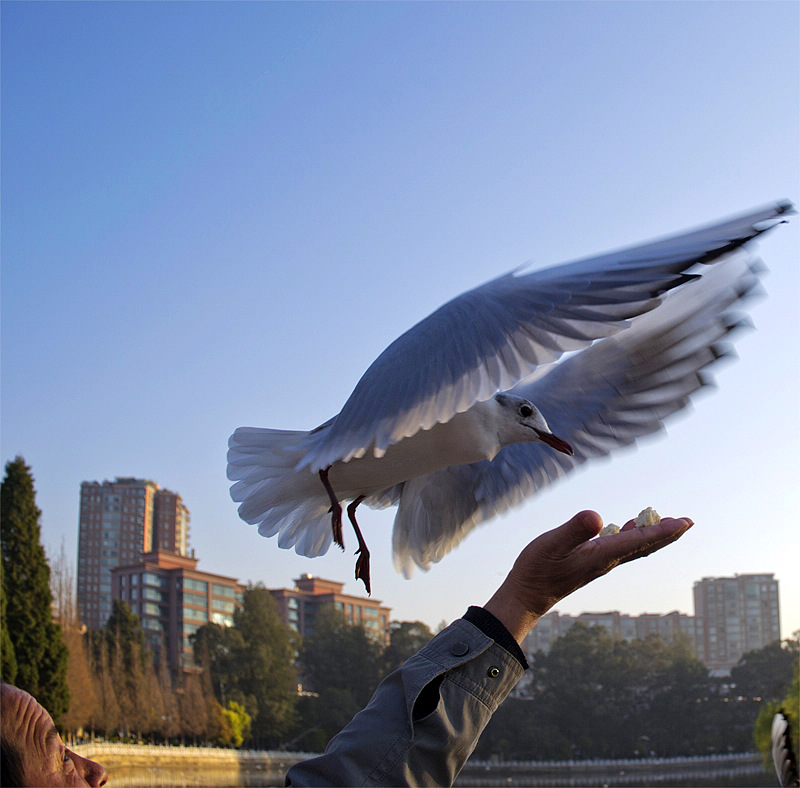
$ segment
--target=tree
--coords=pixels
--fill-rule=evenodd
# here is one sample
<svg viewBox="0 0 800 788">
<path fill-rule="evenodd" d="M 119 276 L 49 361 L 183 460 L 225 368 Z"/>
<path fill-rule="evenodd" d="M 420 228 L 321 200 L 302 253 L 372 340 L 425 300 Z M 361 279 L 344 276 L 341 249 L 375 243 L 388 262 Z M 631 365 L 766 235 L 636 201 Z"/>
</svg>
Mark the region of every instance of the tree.
<svg viewBox="0 0 800 788">
<path fill-rule="evenodd" d="M 244 707 L 252 719 L 251 740 L 261 746 L 271 746 L 280 742 L 288 733 L 293 725 L 297 692 L 297 678 L 294 664 L 295 652 L 294 632 L 281 623 L 271 595 L 263 586 L 252 586 L 244 592 L 242 607 L 234 613 L 234 625 L 229 628 L 210 623 L 197 631 L 193 637 L 196 663 L 209 671 L 213 692 L 224 709 L 232 700 Z"/>
<path fill-rule="evenodd" d="M 800 670 L 795 663 L 795 670 L 794 679 L 788 687 L 785 696 L 782 701 L 768 700 L 762 704 L 754 728 L 754 740 L 757 748 L 762 754 L 765 766 L 772 771 L 771 732 L 775 712 L 782 711 L 789 723 L 794 753 L 800 752 Z"/>
<path fill-rule="evenodd" d="M 588 628 L 577 623 L 564 636 L 554 642 L 548 654 L 537 653 L 531 663 L 531 694 L 523 698 L 509 698 L 494 715 L 478 745 L 478 757 L 565 759 L 576 757 L 641 757 L 654 752 L 660 756 L 687 755 L 726 751 L 733 742 L 737 751 L 747 750 L 747 742 L 740 744 L 740 712 L 736 704 L 727 703 L 702 663 L 695 657 L 689 641 L 677 640 L 665 644 L 657 635 L 629 642 L 615 639 L 601 627 Z"/>
<path fill-rule="evenodd" d="M 191 736 L 196 746 L 198 739 L 205 739 L 209 727 L 208 707 L 203 694 L 200 679 L 194 672 L 185 676 L 183 692 L 180 697 L 181 725 L 183 732 Z"/>
<path fill-rule="evenodd" d="M 215 696 L 222 706 L 226 705 L 227 694 L 236 690 L 237 678 L 234 656 L 244 649 L 242 634 L 235 626 L 229 628 L 210 622 L 197 630 L 191 637 L 193 645 L 195 663 L 203 669 L 207 674 Z"/>
<path fill-rule="evenodd" d="M 640 697 L 644 701 L 633 716 L 634 726 L 640 736 L 648 736 L 636 742 L 637 749 L 664 757 L 683 755 L 702 752 L 705 748 L 704 743 L 707 719 L 697 712 L 697 698 L 708 696 L 709 678 L 707 669 L 696 656 L 688 638 L 665 643 L 657 636 L 651 635 L 647 639 L 635 641 L 631 644 L 639 663 L 638 675 L 642 676 Z"/>
<path fill-rule="evenodd" d="M 66 679 L 68 654 L 59 627 L 53 620 L 51 611 L 52 597 L 49 585 L 50 571 L 41 542 L 40 511 L 36 506 L 34 484 L 30 469 L 20 456 L 6 464 L 6 473 L 0 492 L 0 545 L 2 549 L 3 583 L 6 605 L 5 622 L 17 662 L 16 685 L 32 694 L 50 713 L 57 725 L 70 700 Z"/>
<path fill-rule="evenodd" d="M 108 735 L 119 730 L 122 726 L 122 713 L 112 672 L 106 640 L 102 632 L 90 632 L 92 674 L 95 678 L 95 688 L 98 698 L 91 716 L 90 724 L 93 729 L 99 730 Z"/>
<path fill-rule="evenodd" d="M 220 707 L 221 722 L 220 729 L 216 741 L 220 746 L 238 748 L 250 736 L 251 724 L 250 716 L 242 705 L 230 700 L 226 709 Z"/>
<path fill-rule="evenodd" d="M 5 586 L 3 582 L 3 562 L 0 560 L 0 680 L 6 683 L 13 684 L 15 681 L 17 673 L 17 664 L 13 644 L 9 635 L 6 619 L 6 603 Z"/>
<path fill-rule="evenodd" d="M 735 685 L 737 695 L 763 700 L 777 700 L 782 697 L 793 676 L 793 670 L 800 656 L 800 642 L 796 639 L 789 639 L 782 641 L 775 641 L 759 649 L 747 652 L 731 670 L 731 683 Z"/>
<path fill-rule="evenodd" d="M 634 701 L 627 681 L 620 682 L 620 676 L 630 675 L 634 659 L 626 644 L 616 643 L 604 628 L 574 624 L 565 635 L 554 642 L 548 654 L 536 659 L 532 668 L 537 705 L 553 737 L 552 746 L 569 757 L 615 757 L 628 730 L 625 723 L 626 712 Z"/>
<path fill-rule="evenodd" d="M 300 659 L 304 688 L 310 688 L 316 695 L 303 698 L 300 705 L 301 715 L 300 729 L 307 732 L 303 747 L 321 747 L 346 724 L 370 699 L 383 673 L 381 648 L 370 640 L 362 627 L 349 624 L 341 613 L 330 606 L 319 608 L 315 616 L 313 634 L 305 638 Z"/>
<path fill-rule="evenodd" d="M 162 712 L 160 720 L 156 723 L 156 730 L 166 741 L 180 734 L 180 712 L 177 698 L 173 690 L 172 678 L 167 663 L 166 648 L 162 642 L 156 671 L 159 689 L 162 699 Z"/>
<path fill-rule="evenodd" d="M 255 705 L 255 714 L 248 710 L 252 717 L 252 738 L 263 745 L 277 744 L 292 725 L 297 693 L 297 682 L 294 660 L 295 651 L 292 640 L 291 630 L 281 622 L 271 595 L 263 585 L 247 588 L 244 594 L 242 607 L 234 613 L 234 626 L 241 636 L 241 641 L 235 642 L 231 655 L 236 674 L 233 684 L 239 691 L 241 697 L 229 697 L 247 707 L 244 697 L 249 695 Z"/>
<path fill-rule="evenodd" d="M 390 635 L 390 643 L 384 651 L 383 657 L 386 674 L 398 668 L 408 659 L 429 642 L 433 634 L 427 625 L 422 622 L 415 621 L 413 622 L 397 622 L 392 624 Z"/>
<path fill-rule="evenodd" d="M 115 599 L 112 604 L 112 611 L 105 628 L 104 636 L 108 659 L 121 713 L 122 731 L 126 734 L 139 733 L 149 725 L 154 714 L 150 707 L 149 695 L 151 683 L 148 673 L 153 671 L 151 655 L 145 644 L 145 639 L 140 620 L 123 600 Z"/>
<path fill-rule="evenodd" d="M 62 542 L 60 554 L 54 562 L 51 573 L 51 587 L 56 615 L 68 653 L 66 680 L 70 695 L 70 706 L 61 719 L 61 725 L 65 731 L 74 734 L 89 726 L 92 719 L 95 704 L 97 700 L 90 664 L 88 649 L 88 638 L 78 620 L 74 588 L 74 577 Z"/>
</svg>

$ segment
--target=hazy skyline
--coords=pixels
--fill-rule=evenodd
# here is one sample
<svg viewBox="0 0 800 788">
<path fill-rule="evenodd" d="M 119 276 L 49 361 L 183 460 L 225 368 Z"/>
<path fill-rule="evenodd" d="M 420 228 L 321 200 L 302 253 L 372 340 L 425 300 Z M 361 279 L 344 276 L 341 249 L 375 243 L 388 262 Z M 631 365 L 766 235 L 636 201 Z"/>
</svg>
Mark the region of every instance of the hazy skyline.
<svg viewBox="0 0 800 788">
<path fill-rule="evenodd" d="M 346 593 L 363 593 L 352 577 L 352 544 L 311 561 L 284 550 L 238 519 L 225 476 L 226 439 L 240 425 L 309 430 L 337 413 L 362 373 L 387 344 L 446 300 L 518 265 L 545 266 L 670 234 L 785 198 L 800 201 L 800 8 L 795 2 L 293 3 L 2 3 L 2 461 L 21 453 L 33 468 L 47 554 L 76 555 L 80 482 L 140 476 L 180 493 L 191 512 L 191 539 L 202 569 L 282 588 L 303 572 L 346 582 Z M 605 462 L 591 463 L 508 514 L 484 524 L 432 570 L 405 581 L 391 566 L 391 511 L 360 514 L 372 555 L 373 597 L 390 605 L 397 620 L 421 619 L 432 627 L 486 601 L 529 539 L 588 507 L 618 524 L 650 505 L 664 516 L 692 516 L 697 526 L 670 550 L 618 570 L 558 604 L 558 611 L 692 612 L 692 583 L 704 577 L 772 572 L 780 581 L 783 637 L 800 627 L 796 493 L 800 465 L 799 216 L 761 241 L 767 296 L 748 308 L 756 329 L 735 343 L 740 360 L 714 368 L 718 389 L 696 397 L 694 411 L 669 422 L 667 432 Z"/>
</svg>

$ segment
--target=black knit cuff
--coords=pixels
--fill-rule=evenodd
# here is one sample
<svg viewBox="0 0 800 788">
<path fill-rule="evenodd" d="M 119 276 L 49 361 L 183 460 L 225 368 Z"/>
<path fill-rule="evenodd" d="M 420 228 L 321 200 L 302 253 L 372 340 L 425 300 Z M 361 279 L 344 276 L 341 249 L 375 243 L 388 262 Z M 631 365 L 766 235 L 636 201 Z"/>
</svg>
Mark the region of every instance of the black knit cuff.
<svg viewBox="0 0 800 788">
<path fill-rule="evenodd" d="M 519 662 L 523 669 L 527 670 L 529 666 L 525 656 L 519 644 L 502 623 L 492 614 L 483 608 L 470 605 L 463 619 L 474 625 L 503 648 Z"/>
</svg>

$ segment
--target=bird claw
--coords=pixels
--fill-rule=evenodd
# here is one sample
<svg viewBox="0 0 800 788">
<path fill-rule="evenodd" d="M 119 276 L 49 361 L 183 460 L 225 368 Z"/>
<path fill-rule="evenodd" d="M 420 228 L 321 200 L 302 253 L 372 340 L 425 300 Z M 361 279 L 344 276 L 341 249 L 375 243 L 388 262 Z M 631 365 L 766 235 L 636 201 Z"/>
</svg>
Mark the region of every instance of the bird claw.
<svg viewBox="0 0 800 788">
<path fill-rule="evenodd" d="M 356 552 L 359 556 L 356 562 L 355 579 L 363 582 L 367 592 L 371 597 L 370 566 L 370 554 L 365 545 L 363 548 L 359 548 Z"/>
</svg>

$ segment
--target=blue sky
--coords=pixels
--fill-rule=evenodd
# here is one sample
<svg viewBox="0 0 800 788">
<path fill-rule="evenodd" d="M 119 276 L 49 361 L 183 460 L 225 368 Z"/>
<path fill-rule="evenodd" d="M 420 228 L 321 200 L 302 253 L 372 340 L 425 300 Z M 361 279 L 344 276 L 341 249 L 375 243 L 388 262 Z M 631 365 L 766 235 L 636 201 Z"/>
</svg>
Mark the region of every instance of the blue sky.
<svg viewBox="0 0 800 788">
<path fill-rule="evenodd" d="M 282 588 L 304 571 L 347 582 L 346 591 L 362 593 L 352 578 L 353 559 L 335 550 L 313 561 L 282 550 L 238 519 L 225 476 L 226 438 L 240 424 L 308 430 L 336 413 L 367 366 L 390 341 L 452 296 L 521 264 L 548 265 L 668 234 L 783 198 L 800 200 L 800 5 L 762 0 L 757 2 L 285 3 L 2 3 L 2 461 L 21 453 L 34 469 L 47 551 L 76 553 L 80 481 L 142 475 L 180 493 L 192 513 L 192 541 L 203 569 Z M 692 582 L 706 576 L 773 571 L 781 583 L 784 637 L 800 627 L 797 491 L 800 464 L 798 219 L 761 241 L 768 296 L 750 309 L 757 329 L 736 343 L 740 361 L 719 367 L 717 391 L 697 398 L 695 412 L 672 421 L 666 435 L 580 472 L 477 531 L 431 571 L 406 582 L 391 568 L 391 513 L 363 511 L 361 522 L 373 553 L 373 592 L 401 619 L 452 620 L 471 603 L 485 603 L 527 540 L 588 507 L 619 523 L 651 504 L 664 515 L 690 515 L 698 524 L 677 546 L 646 561 L 622 568 L 557 605 L 560 611 L 692 612 Z"/>
</svg>

